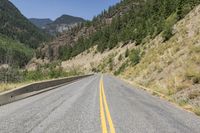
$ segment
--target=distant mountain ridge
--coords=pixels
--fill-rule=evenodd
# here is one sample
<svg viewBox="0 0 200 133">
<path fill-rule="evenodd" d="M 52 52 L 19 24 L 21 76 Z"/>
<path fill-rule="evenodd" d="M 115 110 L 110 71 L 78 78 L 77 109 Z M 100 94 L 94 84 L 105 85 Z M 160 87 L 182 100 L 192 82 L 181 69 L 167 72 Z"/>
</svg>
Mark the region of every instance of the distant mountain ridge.
<svg viewBox="0 0 200 133">
<path fill-rule="evenodd" d="M 23 43 L 29 47 L 33 48 L 37 48 L 39 45 L 41 43 L 48 40 L 48 35 L 43 32 L 43 31 L 39 29 L 29 21 L 28 20 L 28 19 L 21 14 L 21 13 L 10 1 L 6 0 L 1 0 L 0 3 L 0 33 L 9 37 L 15 40 L 19 40 L 22 44 Z"/>
<path fill-rule="evenodd" d="M 44 19 L 30 18 L 29 20 L 35 25 L 41 29 L 42 29 L 51 34 L 54 35 L 58 33 L 63 33 L 61 32 L 67 31 L 75 26 L 80 23 L 81 23 L 86 21 L 82 18 L 81 17 L 77 17 L 69 15 L 63 15 L 59 17 L 54 21 L 53 21 L 50 19 Z"/>
<path fill-rule="evenodd" d="M 53 24 L 69 24 L 67 25 L 73 24 L 78 22 L 79 23 L 80 22 L 84 22 L 85 20 L 84 19 L 80 17 L 76 17 L 68 15 L 63 15 L 61 16 L 54 21 Z"/>
<path fill-rule="evenodd" d="M 29 20 L 35 25 L 39 28 L 41 29 L 45 29 L 45 28 L 47 25 L 52 23 L 54 21 L 48 18 L 41 19 L 35 18 L 30 18 Z"/>
<path fill-rule="evenodd" d="M 47 41 L 50 37 L 49 35 L 45 33 L 30 22 L 27 18 L 23 16 L 19 10 L 8 0 L 0 0 L 0 66 L 4 64 L 11 66 L 21 67 L 25 66 L 32 57 L 34 53 L 34 49 L 38 48 L 38 46 L 45 41 Z"/>
</svg>

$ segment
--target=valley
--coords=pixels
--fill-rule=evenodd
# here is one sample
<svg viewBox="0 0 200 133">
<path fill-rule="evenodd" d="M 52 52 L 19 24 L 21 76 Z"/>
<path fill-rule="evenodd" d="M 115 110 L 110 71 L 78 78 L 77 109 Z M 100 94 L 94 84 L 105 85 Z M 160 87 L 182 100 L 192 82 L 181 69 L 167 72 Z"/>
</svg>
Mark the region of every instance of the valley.
<svg viewBox="0 0 200 133">
<path fill-rule="evenodd" d="M 26 18 L 9 0 L 0 0 L 0 92 L 11 90 L 27 84 L 39 81 L 55 79 L 64 77 L 84 75 L 92 73 L 96 75 L 80 81 L 71 86 L 64 86 L 69 89 L 78 87 L 80 91 L 76 90 L 78 92 L 61 89 L 64 93 L 71 94 L 75 97 L 74 102 L 79 97 L 85 99 L 81 95 L 86 91 L 90 94 L 91 98 L 96 99 L 96 92 L 91 91 L 92 86 L 97 86 L 100 79 L 100 95 L 104 89 L 102 87 L 103 82 L 99 75 L 100 73 L 105 74 L 105 86 L 109 89 L 106 90 L 108 99 L 110 100 L 112 113 L 121 114 L 118 112 L 114 112 L 112 108 L 120 110 L 118 104 L 112 101 L 118 99 L 122 104 L 129 105 L 128 102 L 136 104 L 139 110 L 135 110 L 131 107 L 129 108 L 136 112 L 144 109 L 149 110 L 152 114 L 157 116 L 151 110 L 169 115 L 166 119 L 176 119 L 170 116 L 170 111 L 160 111 L 152 107 L 147 106 L 142 101 L 148 97 L 152 100 L 152 103 L 148 102 L 147 104 L 164 109 L 155 98 L 143 91 L 143 89 L 148 91 L 153 95 L 163 98 L 187 111 L 193 112 L 197 115 L 200 115 L 200 18 L 200 0 L 194 0 L 123 0 L 103 11 L 94 17 L 91 21 L 83 18 L 64 14 L 54 20 L 47 18 Z M 163 102 L 168 108 L 172 108 L 171 114 L 174 116 L 179 112 L 186 114 L 185 118 L 194 117 L 170 106 L 171 104 Z M 180 130 L 173 127 L 169 122 L 163 121 L 163 125 L 168 125 L 172 131 L 190 131 L 179 124 Z M 124 101 L 118 98 L 123 94 L 130 97 Z M 186 125 L 180 114 L 178 121 L 182 122 Z M 143 95 L 134 102 L 133 97 L 138 97 L 138 95 Z M 134 90 L 130 87 L 124 87 L 128 84 L 134 86 Z M 141 113 L 143 119 L 151 116 L 144 117 L 145 111 Z M 155 122 L 162 117 L 159 114 L 159 118 L 151 121 Z M 38 127 L 34 130 L 44 131 Z M 117 121 L 118 117 L 114 116 L 114 120 Z M 126 81 L 126 83 L 121 83 L 121 80 Z M 37 106 L 42 106 L 38 101 Z M 82 83 L 85 80 L 89 84 Z M 95 81 L 94 85 L 89 82 Z M 62 93 L 54 91 L 59 95 Z M 190 127 L 197 127 L 191 124 Z M 81 83 L 86 86 L 81 87 Z M 132 116 L 132 112 L 127 111 Z M 157 131 L 152 128 L 152 132 Z M 127 94 L 130 90 L 131 95 Z M 118 88 L 117 92 L 114 88 Z M 53 98 L 55 97 L 48 93 Z M 143 132 L 142 126 L 140 126 Z"/>
</svg>

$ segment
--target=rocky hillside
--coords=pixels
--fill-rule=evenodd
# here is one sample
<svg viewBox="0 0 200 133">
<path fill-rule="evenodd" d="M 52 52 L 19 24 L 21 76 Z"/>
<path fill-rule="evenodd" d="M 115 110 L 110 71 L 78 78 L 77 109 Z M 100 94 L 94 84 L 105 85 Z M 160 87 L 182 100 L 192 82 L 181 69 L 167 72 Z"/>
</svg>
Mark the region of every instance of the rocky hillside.
<svg viewBox="0 0 200 133">
<path fill-rule="evenodd" d="M 200 93 L 199 89 L 200 85 L 200 50 L 199 26 L 200 8 L 198 0 L 174 0 L 176 1 L 166 0 L 161 1 L 153 0 L 144 1 L 130 0 L 125 0 L 115 6 L 104 12 L 93 20 L 77 27 L 67 34 L 59 36 L 54 42 L 49 45 L 39 49 L 42 56 L 44 58 L 53 60 L 58 59 L 62 59 L 62 67 L 66 69 L 77 68 L 87 72 L 110 72 L 130 81 L 149 88 L 166 96 L 183 106 L 190 105 L 193 110 L 199 110 L 200 106 Z"/>
<path fill-rule="evenodd" d="M 196 112 L 200 105 L 200 40 L 200 33 L 199 35 L 200 27 L 200 6 L 197 6 L 182 20 L 177 23 L 173 26 L 173 36 L 167 41 L 163 42 L 162 36 L 160 35 L 153 39 L 149 39 L 145 42 L 143 46 L 136 47 L 141 50 L 141 57 L 140 61 L 137 65 L 133 66 L 129 66 L 124 69 L 121 74 L 125 78 L 138 84 L 145 86 L 163 94 L 171 97 L 174 101 L 178 102 L 182 106 L 189 108 L 188 104 L 192 106 Z"/>
<path fill-rule="evenodd" d="M 41 29 L 42 29 L 48 33 L 52 35 L 56 35 L 60 33 L 66 32 L 73 28 L 74 27 L 75 27 L 79 24 L 83 22 L 84 22 L 86 21 L 82 18 L 68 15 L 63 15 L 59 17 L 54 21 L 53 21 L 49 19 L 37 19 L 35 18 L 29 19 L 32 23 Z"/>
<path fill-rule="evenodd" d="M 164 35 L 164 31 L 159 34 L 154 38 L 146 37 L 143 41 L 142 45 L 138 45 L 134 42 L 135 43 L 130 42 L 125 45 L 123 43 L 119 43 L 118 46 L 110 50 L 107 50 L 102 53 L 97 52 L 97 45 L 68 60 L 62 62 L 61 65 L 65 70 L 73 69 L 77 69 L 86 72 L 107 72 L 112 73 L 121 77 L 131 82 L 132 83 L 141 85 L 146 87 L 165 96 L 174 101 L 185 108 L 190 109 L 200 115 L 200 41 L 200 37 L 199 33 L 200 29 L 200 6 L 197 6 L 188 14 L 182 19 L 175 23 L 172 27 L 172 33 L 171 37 L 167 41 Z M 170 20 L 174 15 L 170 15 L 166 20 Z"/>
<path fill-rule="evenodd" d="M 124 0 L 123 2 L 119 3 L 114 6 L 109 8 L 107 11 L 103 11 L 99 16 L 94 17 L 92 21 L 87 21 L 83 23 L 79 24 L 72 28 L 66 33 L 62 33 L 61 35 L 57 37 L 51 42 L 38 49 L 38 53 L 37 57 L 40 58 L 45 58 L 53 60 L 62 59 L 60 60 L 65 60 L 77 55 L 87 49 L 95 45 L 97 43 L 93 42 L 92 41 L 90 45 L 86 44 L 90 41 L 85 39 L 90 39 L 94 41 L 96 40 L 98 36 L 101 36 L 101 30 L 110 25 L 111 25 L 113 19 L 124 15 L 133 8 L 138 6 L 138 2 L 133 2 L 129 0 Z M 83 46 L 86 45 L 88 46 Z"/>
<path fill-rule="evenodd" d="M 97 51 L 102 53 L 106 50 L 110 50 L 117 46 L 121 42 L 125 44 L 129 42 L 135 42 L 137 46 L 142 44 L 144 39 L 148 36 L 151 38 L 153 38 L 159 34 L 160 32 L 164 32 L 163 36 L 167 41 L 172 35 L 172 27 L 176 22 L 182 18 L 200 2 L 197 0 L 184 0 L 186 1 L 178 0 L 173 1 L 167 0 L 163 1 L 149 0 L 148 1 L 144 0 L 139 1 L 137 0 L 124 0 L 115 6 L 111 7 L 106 11 L 104 11 L 90 22 L 86 22 L 71 29 L 66 35 L 62 35 L 57 38 L 49 46 L 45 48 L 41 48 L 38 57 L 45 57 L 52 59 L 56 59 L 67 60 L 96 45 L 97 45 Z M 167 20 L 168 17 L 171 16 L 171 18 Z"/>
</svg>

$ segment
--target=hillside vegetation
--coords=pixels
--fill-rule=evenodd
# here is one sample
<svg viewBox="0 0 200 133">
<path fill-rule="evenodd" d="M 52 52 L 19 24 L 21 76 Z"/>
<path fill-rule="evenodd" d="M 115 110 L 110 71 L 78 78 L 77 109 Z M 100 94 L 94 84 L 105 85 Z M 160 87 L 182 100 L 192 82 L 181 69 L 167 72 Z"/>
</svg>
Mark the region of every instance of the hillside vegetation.
<svg viewBox="0 0 200 133">
<path fill-rule="evenodd" d="M 158 36 L 152 40 L 148 40 L 143 46 L 138 47 L 142 52 L 140 53 L 141 59 L 137 65 L 133 66 L 129 66 L 124 69 L 121 74 L 124 78 L 151 89 L 155 91 L 170 97 L 174 101 L 180 105 L 188 109 L 188 108 L 194 111 L 200 115 L 200 68 L 200 38 L 199 34 L 200 26 L 200 6 L 198 6 L 182 20 L 177 23 L 173 28 L 173 36 L 167 41 L 163 42 L 163 39 L 161 35 Z"/>
<path fill-rule="evenodd" d="M 37 48 L 40 44 L 41 43 L 48 40 L 49 36 L 48 35 L 44 33 L 31 23 L 28 19 L 24 17 L 16 7 L 8 0 L 1 0 L 0 3 L 0 33 L 9 37 L 15 40 L 19 40 L 22 43 L 31 48 Z"/>
<path fill-rule="evenodd" d="M 59 35 L 59 33 L 61 33 L 68 32 L 71 28 L 75 27 L 79 24 L 83 22 L 84 22 L 86 21 L 82 18 L 68 15 L 63 15 L 59 17 L 54 21 L 48 24 L 47 23 L 43 29 L 48 33 L 52 35 Z"/>
<path fill-rule="evenodd" d="M 89 29 L 84 31 L 87 33 L 82 34 L 82 36 L 76 36 L 76 41 L 69 41 L 65 45 L 61 45 L 59 49 L 62 49 L 56 51 L 52 50 L 51 52 L 57 52 L 59 55 L 59 59 L 67 60 L 96 45 L 98 52 L 103 52 L 106 50 L 110 50 L 115 47 L 118 46 L 119 42 L 123 42 L 125 44 L 128 42 L 135 42 L 137 46 L 143 43 L 144 38 L 148 37 L 153 39 L 155 37 L 160 33 L 163 32 L 163 37 L 165 41 L 169 39 L 173 35 L 172 31 L 172 27 L 177 21 L 181 19 L 190 11 L 197 5 L 199 4 L 199 0 L 161 0 L 163 1 L 157 0 L 124 0 L 115 6 L 109 8 L 109 10 L 104 12 L 100 15 L 94 18 L 92 22 L 87 22 L 77 27 L 78 32 L 84 29 Z M 77 31 L 72 30 L 70 35 L 76 35 Z M 86 36 L 83 35 L 90 33 Z M 56 40 L 59 42 L 59 39 Z"/>
<path fill-rule="evenodd" d="M 25 66 L 32 57 L 33 55 L 33 50 L 27 47 L 23 44 L 15 40 L 13 40 L 5 36 L 1 35 L 0 36 L 0 64 L 7 64 L 17 66 L 21 66 L 19 67 Z"/>
<path fill-rule="evenodd" d="M 74 29 L 75 33 L 80 33 L 80 31 L 85 31 L 83 35 L 73 36 L 73 41 L 64 44 L 57 47 L 58 53 L 57 59 L 63 60 L 62 65 L 63 69 L 67 69 L 74 67 L 86 72 L 107 72 L 112 73 L 137 84 L 147 87 L 152 90 L 168 97 L 173 101 L 184 107 L 194 111 L 198 114 L 200 114 L 200 89 L 200 52 L 199 31 L 200 9 L 200 0 L 161 0 L 163 1 L 155 0 L 142 1 L 140 0 L 125 0 L 94 18 L 93 22 L 88 22 Z M 63 38 L 58 37 L 57 40 L 61 40 L 69 35 L 66 35 L 61 37 Z M 56 51 L 52 50 L 53 54 Z"/>
</svg>

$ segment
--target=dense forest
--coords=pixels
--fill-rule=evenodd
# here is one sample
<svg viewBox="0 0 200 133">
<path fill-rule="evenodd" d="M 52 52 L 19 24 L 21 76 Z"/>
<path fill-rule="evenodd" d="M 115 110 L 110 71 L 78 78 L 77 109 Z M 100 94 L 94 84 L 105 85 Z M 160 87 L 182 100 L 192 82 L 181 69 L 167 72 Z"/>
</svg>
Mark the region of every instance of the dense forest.
<svg viewBox="0 0 200 133">
<path fill-rule="evenodd" d="M 1 0 L 0 3 L 0 33 L 9 37 L 15 40 L 19 40 L 22 43 L 30 47 L 31 48 L 37 48 L 41 42 L 47 41 L 49 39 L 49 35 L 45 34 L 44 32 L 40 30 L 34 25 L 26 18 L 20 13 L 20 12 L 10 1 L 6 0 Z"/>
<path fill-rule="evenodd" d="M 123 0 L 115 6 L 111 7 L 107 11 L 103 11 L 100 15 L 95 17 L 91 22 L 87 22 L 82 25 L 88 27 L 93 26 L 97 27 L 96 32 L 87 38 L 79 38 L 77 42 L 73 45 L 69 46 L 62 46 L 59 51 L 60 59 L 65 60 L 75 56 L 93 46 L 97 45 L 98 51 L 103 52 L 108 49 L 111 49 L 117 46 L 119 42 L 127 43 L 127 42 L 131 41 L 136 43 L 136 45 L 141 45 L 144 38 L 148 37 L 153 38 L 157 35 L 161 33 L 165 42 L 167 40 L 173 35 L 172 30 L 173 26 L 177 21 L 181 19 L 190 11 L 197 5 L 200 4 L 200 0 L 140 0 Z M 107 24 L 101 21 L 105 18 L 109 18 L 113 18 L 111 24 Z M 121 12 L 124 10 L 127 12 L 123 14 Z"/>
<path fill-rule="evenodd" d="M 13 40 L 3 35 L 0 35 L 0 64 L 5 64 L 3 63 L 13 66 L 17 66 L 21 67 L 27 64 L 30 59 L 32 58 L 33 54 L 33 50 L 27 47 L 23 44 L 18 41 Z"/>
<path fill-rule="evenodd" d="M 28 19 L 23 16 L 20 12 L 10 1 L 6 0 L 1 0 L 0 3 L 0 65 L 3 64 L 7 64 L 11 66 L 22 67 L 24 67 L 28 62 L 33 57 L 34 49 L 38 48 L 42 42 L 47 41 L 51 38 L 51 37 L 39 29 L 31 23 Z"/>
</svg>

